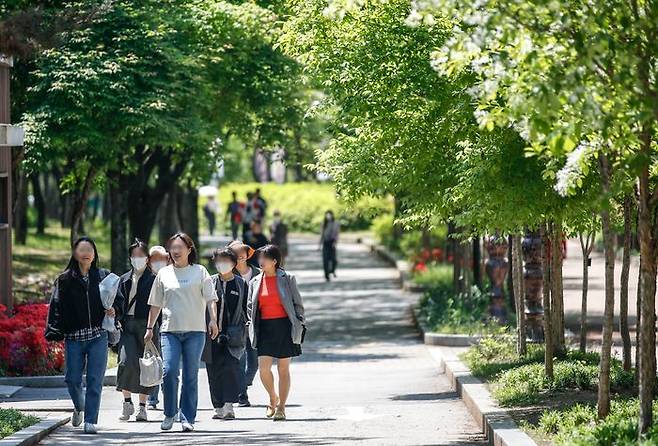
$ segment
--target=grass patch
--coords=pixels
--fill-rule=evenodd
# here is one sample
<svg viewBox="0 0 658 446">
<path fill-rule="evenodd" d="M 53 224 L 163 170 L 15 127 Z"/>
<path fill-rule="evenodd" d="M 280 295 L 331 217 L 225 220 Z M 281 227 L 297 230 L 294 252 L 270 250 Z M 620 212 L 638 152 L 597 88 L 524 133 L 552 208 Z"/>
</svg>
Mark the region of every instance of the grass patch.
<svg viewBox="0 0 658 446">
<path fill-rule="evenodd" d="M 578 390 L 594 390 L 598 387 L 599 357 L 598 353 L 590 352 L 584 354 L 576 350 L 570 350 L 561 358 L 554 361 L 554 378 L 550 381 L 545 374 L 544 365 L 544 348 L 539 345 L 528 345 L 528 354 L 521 356 L 517 354 L 514 336 L 492 336 L 483 338 L 479 343 L 469 349 L 461 356 L 474 375 L 491 382 L 493 397 L 503 406 L 524 406 L 539 402 L 550 393 Z M 633 372 L 624 371 L 619 360 L 613 359 L 611 365 L 611 386 L 613 390 L 630 389 L 633 385 Z"/>
<path fill-rule="evenodd" d="M 61 228 L 58 222 L 50 221 L 44 235 L 37 235 L 35 229 L 31 228 L 28 234 L 26 246 L 14 244 L 12 253 L 14 289 L 15 297 L 17 302 L 33 302 L 42 301 L 46 298 L 57 275 L 62 272 L 70 256 L 70 231 L 66 228 Z M 100 267 L 110 268 L 110 245 L 109 228 L 99 222 L 95 224 L 88 223 L 87 234 L 95 240 L 99 253 Z"/>
<path fill-rule="evenodd" d="M 506 331 L 507 327 L 499 325 L 496 321 L 490 320 L 488 316 L 489 297 L 487 293 L 480 291 L 477 287 L 473 287 L 470 293 L 455 293 L 451 285 L 439 282 L 426 291 L 419 301 L 419 319 L 427 326 L 430 331 L 448 334 L 473 334 L 502 333 Z M 435 276 L 441 279 L 445 278 L 445 270 L 438 270 Z"/>
<path fill-rule="evenodd" d="M 451 286 L 453 278 L 453 266 L 450 264 L 445 264 L 438 263 L 427 265 L 426 270 L 419 272 L 414 272 L 411 278 L 412 282 L 419 286 L 430 288 L 439 285 Z"/>
<path fill-rule="evenodd" d="M 13 409 L 0 409 L 0 438 L 4 438 L 35 424 L 41 420 L 34 416 L 25 415 L 17 410 Z"/>
<path fill-rule="evenodd" d="M 646 436 L 646 440 L 638 441 L 638 426 L 639 404 L 636 398 L 629 399 L 612 399 L 610 413 L 604 420 L 598 420 L 595 405 L 578 404 L 567 409 L 547 411 L 541 416 L 537 430 L 545 434 L 552 435 L 554 444 L 561 446 L 568 446 L 613 445 L 621 446 L 640 445 L 645 446 L 658 444 L 658 421 L 655 421 Z M 658 411 L 658 403 L 654 400 L 653 407 L 654 412 Z"/>
</svg>

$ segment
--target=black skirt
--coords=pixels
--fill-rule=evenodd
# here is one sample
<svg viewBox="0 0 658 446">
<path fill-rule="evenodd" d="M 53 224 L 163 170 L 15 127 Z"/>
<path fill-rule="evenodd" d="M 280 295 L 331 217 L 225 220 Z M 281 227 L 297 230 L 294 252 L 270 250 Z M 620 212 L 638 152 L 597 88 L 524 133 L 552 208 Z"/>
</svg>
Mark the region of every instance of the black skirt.
<svg viewBox="0 0 658 446">
<path fill-rule="evenodd" d="M 297 344 L 293 344 L 291 336 L 292 326 L 290 320 L 287 318 L 267 319 L 261 319 L 259 323 L 259 328 L 257 340 L 257 352 L 258 356 L 268 356 L 276 358 L 286 358 L 295 357 L 301 355 L 301 345 Z"/>
</svg>

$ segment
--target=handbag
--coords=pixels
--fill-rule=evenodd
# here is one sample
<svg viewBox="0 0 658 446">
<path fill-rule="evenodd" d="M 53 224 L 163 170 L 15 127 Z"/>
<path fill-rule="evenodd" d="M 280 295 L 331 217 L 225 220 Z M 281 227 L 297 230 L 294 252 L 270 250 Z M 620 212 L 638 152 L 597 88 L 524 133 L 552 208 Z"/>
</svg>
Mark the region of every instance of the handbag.
<svg viewBox="0 0 658 446">
<path fill-rule="evenodd" d="M 244 293 L 242 289 L 239 289 L 239 296 L 236 308 L 236 312 L 233 314 L 229 313 L 228 306 L 224 307 L 228 313 L 228 324 L 225 328 L 223 334 L 226 341 L 226 346 L 234 348 L 240 348 L 245 346 L 246 342 L 246 326 L 242 320 L 242 314 L 241 310 L 244 297 Z M 222 299 L 225 299 L 225 291 L 222 287 Z M 220 337 L 217 338 L 219 341 Z"/>
<path fill-rule="evenodd" d="M 163 377 L 164 373 L 163 366 L 163 361 L 155 345 L 151 340 L 145 345 L 143 357 L 139 359 L 140 369 L 140 385 L 144 387 L 153 387 L 159 385 L 163 382 Z"/>
</svg>

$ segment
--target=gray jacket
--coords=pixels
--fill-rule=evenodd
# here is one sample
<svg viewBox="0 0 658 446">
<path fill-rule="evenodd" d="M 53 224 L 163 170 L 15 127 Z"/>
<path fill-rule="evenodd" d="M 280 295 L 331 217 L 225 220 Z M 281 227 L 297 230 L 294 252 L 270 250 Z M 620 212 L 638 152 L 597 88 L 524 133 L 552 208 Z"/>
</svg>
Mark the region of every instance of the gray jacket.
<svg viewBox="0 0 658 446">
<path fill-rule="evenodd" d="M 281 302 L 287 314 L 292 326 L 291 333 L 291 337 L 294 344 L 301 344 L 303 328 L 306 322 L 305 318 L 303 301 L 298 289 L 295 276 L 283 270 L 277 269 L 277 283 Z M 248 329 L 252 347 L 257 348 L 258 327 L 260 319 L 258 300 L 264 274 L 263 272 L 249 281 L 247 310 L 249 317 L 250 324 Z"/>
</svg>

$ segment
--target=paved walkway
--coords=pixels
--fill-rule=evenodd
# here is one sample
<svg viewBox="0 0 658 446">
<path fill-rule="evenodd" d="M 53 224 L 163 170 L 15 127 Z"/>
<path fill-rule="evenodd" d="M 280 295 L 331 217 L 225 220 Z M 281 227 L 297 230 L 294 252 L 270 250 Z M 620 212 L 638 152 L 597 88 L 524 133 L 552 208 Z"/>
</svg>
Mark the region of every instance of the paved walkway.
<svg viewBox="0 0 658 446">
<path fill-rule="evenodd" d="M 302 357 L 292 363 L 293 385 L 287 413 L 289 420 L 284 423 L 275 423 L 264 418 L 266 395 L 257 377 L 250 394 L 254 408 L 236 408 L 237 421 L 213 421 L 205 370 L 200 371 L 200 410 L 195 433 L 182 435 L 177 424 L 170 433 L 160 433 L 159 424 L 163 412 L 151 412 L 151 423 L 118 422 L 122 396 L 113 389 L 105 387 L 98 436 L 83 435 L 69 425 L 62 427 L 42 443 L 54 445 L 127 444 L 159 445 L 172 444 L 294 444 L 459 445 L 485 445 L 483 437 L 464 405 L 450 388 L 447 379 L 437 372 L 437 367 L 413 327 L 408 309 L 410 297 L 399 290 L 394 270 L 372 256 L 363 245 L 345 243 L 339 247 L 340 265 L 337 279 L 329 284 L 324 282 L 316 240 L 294 239 L 288 268 L 297 275 L 309 320 L 309 332 Z M 65 389 L 24 389 L 16 396 L 24 402 L 2 403 L 3 407 L 13 406 L 25 409 L 55 411 L 71 410 L 71 404 Z"/>
</svg>

